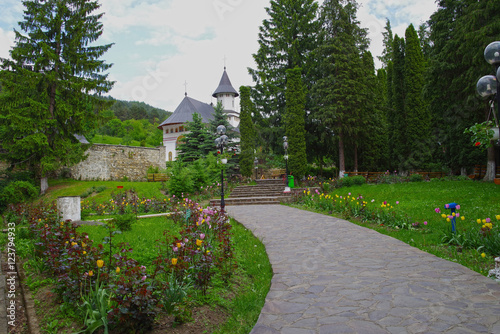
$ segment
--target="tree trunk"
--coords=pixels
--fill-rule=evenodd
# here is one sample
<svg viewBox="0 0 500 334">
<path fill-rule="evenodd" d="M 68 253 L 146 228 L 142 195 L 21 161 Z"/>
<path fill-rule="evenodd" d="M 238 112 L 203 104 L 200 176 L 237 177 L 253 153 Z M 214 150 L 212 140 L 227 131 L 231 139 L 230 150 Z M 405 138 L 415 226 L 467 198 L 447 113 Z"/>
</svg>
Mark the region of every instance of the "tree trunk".
<svg viewBox="0 0 500 334">
<path fill-rule="evenodd" d="M 487 168 L 485 176 L 483 180 L 486 181 L 493 181 L 495 177 L 495 148 L 493 145 L 488 148 L 487 153 L 488 157 Z"/>
<path fill-rule="evenodd" d="M 345 161 L 344 148 L 343 135 L 342 131 L 339 131 L 339 178 L 343 178 L 345 173 Z"/>
<path fill-rule="evenodd" d="M 48 185 L 48 181 L 47 177 L 42 177 L 40 180 L 40 194 L 43 195 L 45 194 L 49 186 Z"/>
<path fill-rule="evenodd" d="M 355 143 L 354 148 L 354 172 L 358 172 L 358 147 L 357 143 Z"/>
</svg>

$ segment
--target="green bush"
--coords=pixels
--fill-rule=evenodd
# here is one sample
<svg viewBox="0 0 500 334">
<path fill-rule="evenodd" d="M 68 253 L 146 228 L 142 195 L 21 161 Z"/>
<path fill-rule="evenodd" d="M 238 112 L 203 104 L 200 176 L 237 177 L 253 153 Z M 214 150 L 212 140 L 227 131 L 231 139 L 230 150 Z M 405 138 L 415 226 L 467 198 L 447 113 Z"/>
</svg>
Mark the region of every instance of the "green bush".
<svg viewBox="0 0 500 334">
<path fill-rule="evenodd" d="M 361 185 L 366 183 L 366 179 L 362 176 L 355 176 L 351 177 L 345 177 L 338 180 L 338 187 L 348 187 L 356 185 Z"/>
<path fill-rule="evenodd" d="M 32 200 L 36 198 L 39 193 L 39 189 L 31 183 L 27 181 L 15 181 L 10 183 L 4 188 L 0 194 L 0 205 L 3 207 L 10 203 L 14 204 Z"/>
<path fill-rule="evenodd" d="M 137 219 L 135 214 L 129 213 L 125 213 L 127 214 L 117 215 L 112 221 L 112 222 L 116 227 L 119 230 L 123 232 L 132 230 L 132 224 L 136 222 Z"/>
<path fill-rule="evenodd" d="M 334 167 L 320 169 L 319 167 L 315 166 L 309 165 L 308 172 L 309 175 L 318 176 L 320 176 L 326 179 L 331 179 L 336 177 L 337 173 L 337 169 L 338 168 Z"/>
<path fill-rule="evenodd" d="M 412 174 L 409 179 L 411 183 L 412 182 L 422 182 L 424 180 L 423 175 L 419 174 Z"/>
</svg>

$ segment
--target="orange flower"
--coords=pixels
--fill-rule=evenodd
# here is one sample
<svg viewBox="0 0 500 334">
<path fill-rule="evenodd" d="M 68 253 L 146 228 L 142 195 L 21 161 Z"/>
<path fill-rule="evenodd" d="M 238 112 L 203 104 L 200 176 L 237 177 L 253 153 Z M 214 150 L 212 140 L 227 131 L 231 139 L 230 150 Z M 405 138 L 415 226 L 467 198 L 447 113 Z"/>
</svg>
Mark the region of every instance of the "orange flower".
<svg viewBox="0 0 500 334">
<path fill-rule="evenodd" d="M 88 275 L 91 277 L 92 275 L 93 277 L 93 271 L 91 271 L 93 270 L 89 271 Z"/>
<path fill-rule="evenodd" d="M 104 261 L 102 260 L 97 260 L 97 264 L 98 268 L 102 268 L 104 264 Z"/>
<path fill-rule="evenodd" d="M 120 270 L 120 269 L 118 266 L 116 269 L 116 273 L 119 274 Z"/>
<path fill-rule="evenodd" d="M 178 260 L 176 259 L 178 258 L 172 258 L 172 264 L 175 265 L 176 265 Z"/>
<path fill-rule="evenodd" d="M 199 247 L 202 245 L 203 241 L 198 239 L 196 241 L 196 245 Z"/>
</svg>

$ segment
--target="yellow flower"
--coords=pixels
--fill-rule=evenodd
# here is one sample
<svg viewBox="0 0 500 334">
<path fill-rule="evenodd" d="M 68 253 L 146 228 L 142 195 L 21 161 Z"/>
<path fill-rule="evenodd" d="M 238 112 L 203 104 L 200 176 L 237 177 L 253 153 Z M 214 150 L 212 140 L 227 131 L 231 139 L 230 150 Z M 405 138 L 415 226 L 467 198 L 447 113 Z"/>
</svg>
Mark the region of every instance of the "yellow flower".
<svg viewBox="0 0 500 334">
<path fill-rule="evenodd" d="M 172 265 L 176 265 L 178 260 L 176 259 L 178 258 L 172 258 Z"/>
<path fill-rule="evenodd" d="M 90 277 L 93 276 L 93 272 L 91 269 L 88 274 Z"/>
<path fill-rule="evenodd" d="M 481 224 L 481 219 L 477 219 L 477 223 L 480 224 Z"/>
<path fill-rule="evenodd" d="M 83 241 L 82 243 L 82 248 L 85 248 L 86 246 L 86 245 Z"/>
<path fill-rule="evenodd" d="M 78 244 L 76 242 L 72 242 L 71 245 L 74 246 Z"/>
<path fill-rule="evenodd" d="M 120 269 L 118 266 L 116 269 L 116 274 L 119 274 L 120 273 Z"/>
<path fill-rule="evenodd" d="M 486 256 L 487 255 L 483 252 L 481 255 L 482 258 L 485 258 Z"/>
<path fill-rule="evenodd" d="M 486 223 L 486 219 L 483 219 L 482 222 L 484 225 Z"/>
<path fill-rule="evenodd" d="M 86 255 L 87 252 L 85 251 L 83 251 L 83 255 Z"/>
<path fill-rule="evenodd" d="M 449 222 L 451 221 L 450 218 L 446 218 L 446 221 Z"/>
<path fill-rule="evenodd" d="M 199 248 L 201 246 L 203 241 L 198 239 L 196 240 L 196 244 Z"/>
<path fill-rule="evenodd" d="M 500 215 L 496 215 L 496 219 L 499 220 L 500 220 Z"/>
<path fill-rule="evenodd" d="M 442 216 L 441 214 L 442 218 L 446 218 L 447 217 L 446 214 L 442 214 Z"/>
<path fill-rule="evenodd" d="M 102 268 L 104 264 L 104 261 L 102 260 L 97 260 L 97 264 L 98 268 Z"/>
<path fill-rule="evenodd" d="M 182 244 L 181 246 L 181 243 L 178 243 L 176 244 L 178 248 L 181 248 Z"/>
<path fill-rule="evenodd" d="M 455 217 L 456 215 L 455 211 L 454 213 L 453 211 L 452 216 Z"/>
<path fill-rule="evenodd" d="M 461 219 L 462 221 L 466 219 L 465 218 L 464 216 L 461 216 Z"/>
</svg>

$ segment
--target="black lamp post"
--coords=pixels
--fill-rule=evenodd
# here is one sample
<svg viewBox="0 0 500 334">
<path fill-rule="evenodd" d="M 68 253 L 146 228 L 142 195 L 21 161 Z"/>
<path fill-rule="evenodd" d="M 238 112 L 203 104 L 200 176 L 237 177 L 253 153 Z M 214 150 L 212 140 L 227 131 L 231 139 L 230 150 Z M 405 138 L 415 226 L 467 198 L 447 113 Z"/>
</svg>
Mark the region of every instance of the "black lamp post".
<svg viewBox="0 0 500 334">
<path fill-rule="evenodd" d="M 288 166 L 288 156 L 287 152 L 288 148 L 288 141 L 287 136 L 284 136 L 283 139 L 283 145 L 285 152 L 284 158 L 285 160 L 286 166 L 286 170 L 285 185 L 287 188 L 288 184 L 288 173 L 289 175 Z"/>
<path fill-rule="evenodd" d="M 220 154 L 222 155 L 224 150 L 224 146 L 228 144 L 228 137 L 224 134 L 226 133 L 226 129 L 224 125 L 219 125 L 217 128 L 217 134 L 220 136 L 214 140 L 217 148 L 220 150 Z M 221 168 L 221 212 L 224 213 L 225 206 L 224 197 L 224 170 L 225 169 Z M 222 158 L 220 163 L 225 163 Z"/>
<path fill-rule="evenodd" d="M 491 96 L 496 94 L 497 114 L 495 124 L 498 128 L 499 124 L 498 123 L 500 119 L 500 84 L 497 83 L 500 81 L 500 41 L 496 41 L 491 43 L 485 48 L 484 53 L 485 60 L 495 68 L 496 77 L 493 75 L 488 75 L 484 76 L 478 80 L 477 85 L 477 90 L 479 94 L 483 97 Z"/>
</svg>

